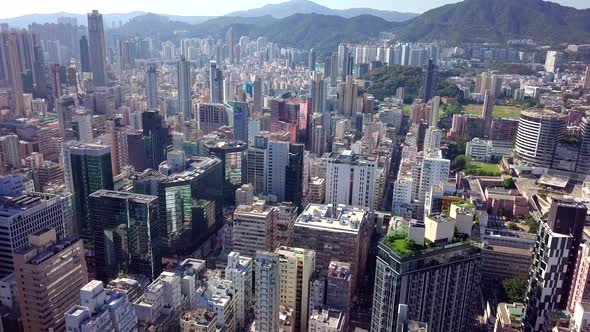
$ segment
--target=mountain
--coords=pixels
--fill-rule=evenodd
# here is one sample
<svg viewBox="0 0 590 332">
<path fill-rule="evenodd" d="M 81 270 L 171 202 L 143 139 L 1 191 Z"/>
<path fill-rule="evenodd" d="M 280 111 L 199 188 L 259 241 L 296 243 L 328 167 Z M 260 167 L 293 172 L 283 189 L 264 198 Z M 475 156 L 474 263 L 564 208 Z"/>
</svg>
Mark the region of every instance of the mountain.
<svg viewBox="0 0 590 332">
<path fill-rule="evenodd" d="M 409 13 L 404 13 L 392 11 L 378 10 L 367 8 L 355 8 L 342 10 L 332 9 L 308 0 L 291 0 L 286 2 L 275 4 L 268 4 L 262 7 L 243 11 L 239 11 L 228 14 L 225 16 L 254 17 L 265 16 L 267 15 L 281 19 L 297 14 L 312 14 L 333 15 L 348 18 L 361 15 L 371 15 L 376 16 L 388 21 L 395 22 L 399 22 L 407 20 L 417 16 L 419 14 Z"/>
<path fill-rule="evenodd" d="M 452 42 L 504 42 L 510 39 L 532 39 L 538 42 L 550 44 L 588 42 L 590 38 L 590 9 L 580 10 L 540 0 L 464 0 L 463 2 L 447 5 L 433 9 L 405 23 L 397 32 L 398 39 L 406 41 L 428 41 L 442 39 Z"/>
<path fill-rule="evenodd" d="M 33 14 L 4 19 L 0 19 L 0 23 L 6 23 L 13 27 L 25 28 L 30 24 L 34 22 L 39 24 L 52 23 L 57 23 L 58 18 L 63 17 L 69 17 L 76 18 L 79 25 L 87 25 L 87 19 L 86 15 L 64 12 L 57 12 L 59 13 L 41 14 Z M 127 13 L 122 13 L 104 14 L 103 19 L 105 27 L 110 27 L 114 24 L 125 23 L 138 16 L 146 14 L 146 12 L 138 11 Z"/>
</svg>

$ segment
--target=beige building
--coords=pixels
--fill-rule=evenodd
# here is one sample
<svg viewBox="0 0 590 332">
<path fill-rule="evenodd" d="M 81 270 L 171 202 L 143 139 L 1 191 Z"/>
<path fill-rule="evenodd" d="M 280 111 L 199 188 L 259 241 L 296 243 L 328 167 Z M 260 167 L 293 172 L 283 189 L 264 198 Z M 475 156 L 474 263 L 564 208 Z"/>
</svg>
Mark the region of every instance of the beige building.
<svg viewBox="0 0 590 332">
<path fill-rule="evenodd" d="M 274 251 L 273 234 L 273 227 L 276 219 L 277 211 L 275 207 L 266 206 L 265 201 L 255 201 L 251 206 L 243 205 L 238 207 L 234 213 L 233 228 L 233 249 L 243 255 L 250 257 L 255 257 L 256 251 L 261 250 Z"/>
<path fill-rule="evenodd" d="M 309 184 L 309 202 L 307 203 L 323 204 L 325 197 L 325 179 L 318 177 L 312 177 Z"/>
<path fill-rule="evenodd" d="M 65 331 L 65 312 L 73 306 L 79 303 L 80 290 L 88 281 L 83 245 L 83 241 L 79 239 L 66 239 L 58 241 L 54 229 L 48 229 L 29 235 L 30 246 L 26 249 L 15 253 L 14 258 L 16 275 L 18 300 L 22 316 L 24 331 L 33 331 L 37 332 L 48 331 Z"/>
<path fill-rule="evenodd" d="M 315 268 L 315 252 L 312 250 L 288 247 L 281 247 L 275 251 L 279 256 L 279 288 L 280 304 L 294 310 L 294 324 L 295 330 L 303 332 L 307 331 L 307 327 L 309 303 L 309 292 L 310 278 Z"/>
<path fill-rule="evenodd" d="M 319 310 L 314 309 L 311 313 L 309 320 L 309 332 L 342 332 L 346 331 L 345 317 L 344 313 L 338 310 L 329 309 Z"/>
<path fill-rule="evenodd" d="M 524 313 L 524 305 L 520 303 L 508 304 L 510 303 L 499 303 L 496 316 L 496 323 L 494 328 L 494 332 L 518 332 L 522 330 L 522 320 Z"/>
<path fill-rule="evenodd" d="M 180 332 L 216 332 L 216 314 L 208 311 L 204 308 L 198 308 L 193 310 L 189 310 L 183 313 L 180 318 Z"/>
</svg>

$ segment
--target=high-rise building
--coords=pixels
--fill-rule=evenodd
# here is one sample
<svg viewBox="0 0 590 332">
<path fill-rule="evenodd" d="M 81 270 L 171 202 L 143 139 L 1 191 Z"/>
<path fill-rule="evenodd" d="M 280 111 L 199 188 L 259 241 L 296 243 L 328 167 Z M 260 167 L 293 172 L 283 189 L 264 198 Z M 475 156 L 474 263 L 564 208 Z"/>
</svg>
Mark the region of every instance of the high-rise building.
<svg viewBox="0 0 590 332">
<path fill-rule="evenodd" d="M 158 86 L 158 73 L 155 65 L 149 65 L 145 73 L 145 86 L 147 101 L 147 108 L 151 110 L 159 109 Z"/>
<path fill-rule="evenodd" d="M 331 261 L 349 262 L 352 274 L 353 294 L 357 286 L 358 280 L 362 279 L 366 266 L 370 233 L 372 218 L 370 211 L 366 208 L 340 205 L 331 205 L 309 204 L 296 220 L 294 228 L 294 237 L 291 246 L 308 249 L 316 251 L 316 267 L 326 277 Z"/>
<path fill-rule="evenodd" d="M 585 72 L 583 80 L 583 88 L 586 90 L 590 89 L 590 64 L 588 67 L 587 65 Z"/>
<path fill-rule="evenodd" d="M 346 81 L 342 87 L 343 90 L 341 94 L 339 94 L 339 109 L 340 113 L 350 116 L 357 113 L 357 105 L 358 85 L 354 81 L 353 77 L 349 75 L 346 77 Z"/>
<path fill-rule="evenodd" d="M 193 113 L 192 96 L 192 86 L 191 67 L 190 62 L 186 60 L 184 55 L 180 57 L 177 63 L 177 87 L 178 91 L 177 104 L 177 113 L 183 114 L 185 120 L 192 120 L 194 117 Z"/>
<path fill-rule="evenodd" d="M 352 275 L 350 269 L 350 264 L 342 262 L 332 261 L 328 268 L 326 298 L 326 306 L 333 309 L 337 309 L 347 313 L 351 308 L 352 303 L 351 303 L 353 295 L 352 292 L 353 287 L 352 282 Z"/>
<path fill-rule="evenodd" d="M 356 154 L 349 150 L 339 152 L 334 152 L 329 155 L 327 160 L 326 187 L 326 202 L 336 207 L 340 204 L 372 208 L 374 205 L 376 185 L 376 177 L 377 161 L 376 156 Z"/>
<path fill-rule="evenodd" d="M 486 90 L 484 94 L 484 100 L 482 112 L 482 117 L 484 120 L 484 138 L 490 138 L 492 134 L 491 130 L 492 130 L 493 113 L 494 105 L 494 99 L 489 90 Z"/>
<path fill-rule="evenodd" d="M 197 118 L 199 122 L 199 127 L 201 134 L 206 135 L 212 132 L 229 123 L 228 116 L 226 109 L 224 105 L 220 103 L 198 103 L 196 107 L 197 113 Z"/>
<path fill-rule="evenodd" d="M 401 252 L 393 245 L 394 241 L 407 241 L 407 238 L 400 237 L 390 241 L 395 235 L 390 235 L 378 244 L 377 262 L 371 324 L 371 332 L 395 331 L 401 314 L 400 306 L 407 307 L 407 319 L 427 323 L 429 331 L 466 331 L 475 321 L 475 307 L 480 295 L 480 283 L 481 253 L 479 248 L 468 241 L 445 245 L 441 244 L 427 250 L 418 249 L 411 253 Z M 417 234 L 421 232 L 422 236 L 416 236 L 417 243 L 424 240 L 425 229 L 424 224 L 416 226 Z M 454 225 L 451 221 L 441 220 L 430 225 L 436 230 L 444 224 Z M 428 239 L 434 242 L 446 243 L 447 239 L 438 239 L 438 231 L 436 236 Z M 440 287 L 440 285 L 453 285 L 448 287 Z M 428 264 L 435 260 L 437 264 Z"/>
<path fill-rule="evenodd" d="M 7 135 L 3 136 L 0 136 L 0 174 L 8 173 L 10 170 L 21 168 L 22 164 L 19 155 L 19 137 L 16 135 Z"/>
<path fill-rule="evenodd" d="M 21 76 L 23 69 L 21 65 L 21 60 L 19 56 L 19 35 L 14 31 L 8 34 L 7 46 L 8 60 L 8 75 L 10 83 L 11 92 L 10 96 L 11 98 L 10 102 L 14 117 L 18 118 L 25 117 L 25 106 L 23 94 L 24 93 L 23 88 L 22 76 Z"/>
<path fill-rule="evenodd" d="M 17 285 L 17 291 L 24 331 L 65 331 L 65 312 L 78 302 L 79 289 L 88 282 L 83 242 L 82 240 L 75 238 L 58 239 L 54 229 L 46 229 L 29 236 L 30 246 L 14 254 Z"/>
<path fill-rule="evenodd" d="M 159 217 L 157 197 L 132 193 L 103 190 L 99 190 L 89 196 L 90 210 L 90 222 L 92 226 L 94 237 L 94 248 L 96 264 L 96 274 L 98 279 L 106 282 L 115 277 L 121 272 L 129 272 L 142 274 L 151 279 L 157 278 L 161 271 L 161 254 Z"/>
<path fill-rule="evenodd" d="M 146 146 L 146 153 L 147 157 L 146 164 L 148 168 L 157 169 L 159 168 L 160 163 L 166 160 L 167 150 L 169 141 L 168 134 L 168 129 L 162 116 L 159 112 L 153 110 L 142 112 L 143 135 Z"/>
<path fill-rule="evenodd" d="M 0 227 L 4 229 L 2 238 L 0 240 L 0 250 L 5 253 L 4 259 L 0 261 L 0 279 L 14 272 L 13 253 L 25 249 L 29 244 L 28 236 L 44 229 L 53 228 L 59 238 L 64 238 L 72 235 L 71 214 L 71 207 L 66 198 L 54 195 L 31 192 L 14 198 L 0 197 Z"/>
<path fill-rule="evenodd" d="M 546 52 L 545 70 L 549 73 L 554 73 L 558 72 L 562 63 L 563 57 L 563 53 L 553 50 L 551 50 Z"/>
<path fill-rule="evenodd" d="M 328 81 L 324 79 L 323 75 L 320 73 L 315 71 L 311 73 L 310 90 L 310 94 L 312 102 L 312 113 L 323 113 L 327 112 L 327 96 L 329 91 Z"/>
<path fill-rule="evenodd" d="M 223 76 L 221 68 L 218 67 L 218 63 L 215 61 L 211 61 L 210 64 L 209 78 L 210 80 L 210 102 L 215 103 L 223 103 Z"/>
<path fill-rule="evenodd" d="M 275 249 L 274 240 L 274 226 L 277 216 L 277 210 L 275 207 L 267 206 L 264 201 L 255 201 L 251 206 L 241 205 L 235 210 L 233 220 L 233 247 L 235 251 L 253 258 L 258 250 L 263 250 L 272 251 Z"/>
<path fill-rule="evenodd" d="M 90 66 L 93 76 L 93 82 L 95 86 L 106 86 L 107 81 L 106 58 L 106 48 L 102 15 L 97 10 L 93 10 L 92 13 L 87 14 L 88 25 L 89 45 Z"/>
<path fill-rule="evenodd" d="M 553 163 L 555 157 L 557 144 L 563 139 L 566 133 L 567 121 L 567 115 L 548 110 L 522 111 L 519 122 L 515 146 L 515 158 L 520 161 L 531 166 L 550 168 Z"/>
<path fill-rule="evenodd" d="M 89 49 L 89 47 L 88 40 L 86 36 L 82 36 L 79 41 L 80 56 L 81 72 L 83 73 L 87 73 L 91 72 Z"/>
<path fill-rule="evenodd" d="M 249 146 L 247 154 L 248 163 L 247 164 L 247 180 L 253 187 L 254 193 L 258 195 L 267 191 L 267 186 L 266 188 L 267 180 L 268 148 L 268 137 L 256 136 L 253 145 Z"/>
<path fill-rule="evenodd" d="M 244 102 L 239 102 L 235 101 L 230 103 L 231 107 L 231 113 L 233 116 L 233 124 L 234 134 L 233 138 L 247 143 L 248 141 L 248 127 L 249 113 L 248 104 Z"/>
<path fill-rule="evenodd" d="M 307 331 L 308 321 L 309 297 L 309 292 L 310 278 L 315 268 L 315 252 L 312 250 L 290 247 L 280 247 L 275 251 L 279 256 L 279 280 L 280 304 L 294 310 L 295 329 L 299 331 Z"/>
<path fill-rule="evenodd" d="M 525 315 L 523 319 L 524 331 L 543 331 L 549 324 L 547 315 L 550 311 L 566 309 L 571 288 L 574 280 L 577 259 L 580 244 L 583 239 L 583 232 L 587 217 L 587 208 L 584 204 L 566 200 L 554 200 L 551 205 L 547 222 L 542 222 L 538 232 L 537 241 L 533 249 L 533 262 L 529 276 L 529 285 L 527 290 Z"/>
<path fill-rule="evenodd" d="M 423 101 L 426 102 L 430 101 L 434 96 L 436 91 L 437 77 L 436 78 L 437 72 L 437 68 L 432 59 L 430 59 L 422 75 L 422 84 L 420 92 L 420 95 Z"/>
<path fill-rule="evenodd" d="M 251 111 L 256 112 L 262 112 L 263 100 L 262 84 L 262 80 L 260 76 L 256 76 L 253 81 L 252 88 L 253 110 Z"/>
<path fill-rule="evenodd" d="M 236 299 L 235 306 L 235 316 L 238 330 L 241 330 L 245 327 L 251 316 L 252 305 L 253 301 L 252 295 L 253 277 L 253 267 L 252 258 L 244 256 L 241 256 L 239 252 L 233 251 L 228 256 L 227 266 L 225 270 L 225 278 L 232 281 L 236 291 L 235 295 Z"/>
<path fill-rule="evenodd" d="M 310 71 L 315 71 L 316 69 L 317 55 L 316 51 L 312 48 L 309 52 L 308 67 Z"/>
<path fill-rule="evenodd" d="M 289 148 L 288 163 L 285 169 L 285 201 L 291 202 L 296 207 L 302 208 L 304 191 L 304 182 L 306 181 L 305 172 L 305 149 L 303 144 L 296 144 L 290 143 Z"/>
<path fill-rule="evenodd" d="M 76 305 L 72 307 L 65 313 L 66 331 L 85 331 L 95 329 L 99 331 L 105 331 L 109 330 L 113 331 L 128 332 L 134 331 L 137 327 L 138 320 L 135 312 L 126 292 L 119 290 L 113 290 L 105 289 L 103 283 L 97 280 L 93 280 L 84 285 L 80 290 L 80 299 L 81 305 Z"/>
<path fill-rule="evenodd" d="M 256 304 L 255 309 L 256 325 L 256 329 L 261 332 L 275 332 L 279 330 L 279 317 L 280 295 L 279 283 L 280 277 L 279 264 L 280 258 L 278 254 L 266 251 L 257 251 L 254 262 L 255 272 L 255 282 L 256 296 L 255 300 Z"/>
<path fill-rule="evenodd" d="M 112 120 L 108 120 L 106 124 L 106 130 L 107 134 L 110 138 L 111 144 L 111 155 L 113 176 L 119 175 L 125 166 L 129 165 L 129 160 L 128 156 L 129 152 L 128 145 L 127 126 L 123 125 L 120 118 L 116 118 Z"/>
<path fill-rule="evenodd" d="M 440 149 L 442 137 L 442 130 L 436 127 L 430 126 L 426 131 L 424 141 L 424 145 L 423 150 L 427 152 L 430 151 L 435 151 Z"/>
<path fill-rule="evenodd" d="M 73 145 L 65 149 L 66 177 L 66 184 L 73 194 L 75 228 L 75 232 L 86 238 L 92 238 L 91 228 L 89 222 L 89 196 L 96 191 L 103 189 L 113 190 L 114 187 L 110 147 L 104 145 L 86 144 Z"/>
<path fill-rule="evenodd" d="M 223 190 L 224 202 L 229 205 L 235 204 L 235 191 L 242 185 L 246 183 L 247 171 L 247 144 L 241 141 L 218 139 L 203 141 L 204 155 L 208 156 L 213 155 L 219 158 L 222 163 L 223 183 Z"/>
</svg>

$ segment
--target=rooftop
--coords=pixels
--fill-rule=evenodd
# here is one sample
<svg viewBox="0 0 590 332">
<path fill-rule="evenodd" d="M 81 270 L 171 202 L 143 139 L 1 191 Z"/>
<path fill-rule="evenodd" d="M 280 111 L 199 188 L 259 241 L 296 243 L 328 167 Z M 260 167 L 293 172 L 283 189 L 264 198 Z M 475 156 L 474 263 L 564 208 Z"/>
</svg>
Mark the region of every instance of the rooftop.
<svg viewBox="0 0 590 332">
<path fill-rule="evenodd" d="M 358 165 L 366 165 L 370 163 L 374 163 L 377 161 L 377 157 L 373 155 L 357 154 L 354 153 L 350 150 L 345 150 L 343 151 L 330 153 L 328 157 L 330 162 L 335 163 L 351 164 Z"/>
<path fill-rule="evenodd" d="M 55 199 L 59 199 L 60 198 L 56 195 L 34 192 L 30 192 L 23 195 L 16 197 L 0 196 L 0 217 L 10 217 L 14 215 L 18 214 L 42 203 L 48 201 Z"/>
<path fill-rule="evenodd" d="M 328 231 L 347 232 L 357 233 L 361 225 L 368 217 L 369 212 L 368 208 L 344 205 L 342 203 L 335 207 L 331 204 L 316 204 L 310 203 L 297 219 L 295 223 L 295 227 L 305 227 L 328 230 Z"/>
<path fill-rule="evenodd" d="M 155 196 L 146 195 L 128 192 L 117 191 L 107 190 L 100 190 L 91 194 L 90 197 L 103 197 L 120 199 L 133 201 L 134 202 L 146 204 L 157 200 L 157 197 Z"/>
</svg>

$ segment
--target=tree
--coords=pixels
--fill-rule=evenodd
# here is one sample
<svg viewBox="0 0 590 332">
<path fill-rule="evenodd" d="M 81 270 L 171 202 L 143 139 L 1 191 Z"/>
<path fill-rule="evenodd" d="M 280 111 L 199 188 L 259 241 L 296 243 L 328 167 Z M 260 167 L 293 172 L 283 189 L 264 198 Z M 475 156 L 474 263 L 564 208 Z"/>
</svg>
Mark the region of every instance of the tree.
<svg viewBox="0 0 590 332">
<path fill-rule="evenodd" d="M 503 290 L 507 303 L 522 303 L 525 299 L 527 289 L 528 285 L 528 281 L 524 279 L 518 278 L 512 278 L 502 281 Z"/>
<path fill-rule="evenodd" d="M 539 223 L 533 218 L 529 218 L 531 219 L 527 219 L 526 221 L 528 228 L 528 233 L 536 234 L 537 233 L 539 228 Z"/>
<path fill-rule="evenodd" d="M 506 222 L 506 228 L 510 230 L 517 230 L 519 229 L 517 225 L 516 224 L 512 222 L 508 222 L 507 224 Z"/>
<path fill-rule="evenodd" d="M 467 165 L 467 161 L 465 157 L 465 155 L 458 155 L 458 156 L 454 158 L 451 164 L 452 168 L 458 171 L 461 171 L 465 169 Z"/>
<path fill-rule="evenodd" d="M 508 177 L 502 181 L 502 186 L 506 189 L 514 189 L 516 188 L 515 183 L 512 177 Z"/>
</svg>

